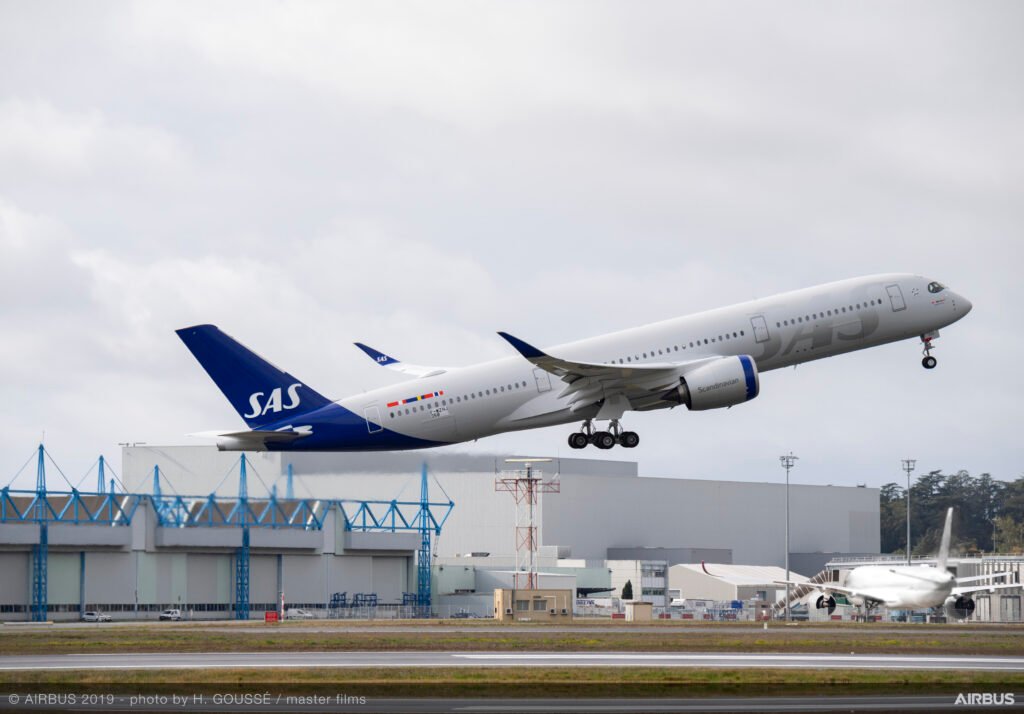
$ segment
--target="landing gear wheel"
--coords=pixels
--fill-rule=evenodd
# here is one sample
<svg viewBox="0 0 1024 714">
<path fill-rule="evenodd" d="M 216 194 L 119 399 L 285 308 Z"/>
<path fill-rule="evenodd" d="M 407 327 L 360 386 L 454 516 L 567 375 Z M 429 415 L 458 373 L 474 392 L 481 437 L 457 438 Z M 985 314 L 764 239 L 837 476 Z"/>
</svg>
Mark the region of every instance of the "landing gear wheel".
<svg viewBox="0 0 1024 714">
<path fill-rule="evenodd" d="M 925 356 L 922 360 L 922 364 L 925 369 L 934 369 L 937 364 L 937 358 L 930 356 Z"/>
<path fill-rule="evenodd" d="M 629 431 L 625 431 L 620 434 L 619 441 L 620 445 L 626 448 L 635 448 L 639 443 L 639 435 L 635 432 Z"/>
<path fill-rule="evenodd" d="M 610 432 L 602 431 L 598 431 L 591 438 L 592 443 L 599 448 L 604 450 L 611 449 L 615 444 L 615 437 Z"/>
<path fill-rule="evenodd" d="M 590 441 L 586 434 L 579 432 L 568 435 L 568 442 L 569 446 L 574 449 L 582 449 L 586 447 Z"/>
</svg>

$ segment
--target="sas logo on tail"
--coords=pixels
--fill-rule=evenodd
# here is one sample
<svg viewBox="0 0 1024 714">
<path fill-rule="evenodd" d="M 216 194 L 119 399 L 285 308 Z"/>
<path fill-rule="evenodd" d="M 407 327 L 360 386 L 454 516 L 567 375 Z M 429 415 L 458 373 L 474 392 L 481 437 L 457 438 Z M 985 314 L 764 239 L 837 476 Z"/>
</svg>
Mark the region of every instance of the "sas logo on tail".
<svg viewBox="0 0 1024 714">
<path fill-rule="evenodd" d="M 250 395 L 249 401 L 252 412 L 244 415 L 245 418 L 252 418 L 265 415 L 269 412 L 277 412 L 294 409 L 301 403 L 297 392 L 302 383 L 294 383 L 287 388 L 288 404 L 282 404 L 282 388 L 278 387 L 272 390 L 266 398 L 265 402 L 261 404 L 261 400 L 264 396 L 265 392 L 256 392 Z"/>
</svg>

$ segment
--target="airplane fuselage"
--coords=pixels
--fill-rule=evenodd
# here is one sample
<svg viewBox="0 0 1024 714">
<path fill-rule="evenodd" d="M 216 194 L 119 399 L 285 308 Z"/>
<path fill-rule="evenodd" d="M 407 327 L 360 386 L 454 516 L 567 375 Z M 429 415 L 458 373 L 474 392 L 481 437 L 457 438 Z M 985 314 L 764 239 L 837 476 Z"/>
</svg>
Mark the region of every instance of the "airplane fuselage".
<svg viewBox="0 0 1024 714">
<path fill-rule="evenodd" d="M 756 374 L 933 333 L 963 317 L 972 307 L 968 300 L 928 278 L 910 274 L 883 274 L 839 281 L 555 346 L 538 353 L 546 359 L 583 364 L 585 369 L 615 367 L 614 389 L 598 375 L 586 383 L 588 402 L 570 394 L 565 385 L 573 380 L 538 366 L 521 354 L 461 368 L 448 369 L 331 402 L 300 384 L 279 382 L 275 388 L 264 387 L 261 374 L 277 371 L 270 365 L 256 367 L 252 384 L 234 383 L 237 355 L 220 364 L 214 350 L 246 350 L 224 336 L 215 338 L 229 345 L 229 349 L 199 341 L 198 330 L 217 330 L 210 325 L 179 331 L 237 408 L 258 433 L 270 431 L 301 433 L 301 438 L 267 441 L 264 447 L 272 450 L 353 451 L 414 449 L 469 441 L 500 433 L 598 419 L 617 419 L 601 408 L 610 400 L 628 412 L 671 408 L 682 403 L 700 409 L 664 387 L 666 375 L 678 386 L 694 364 L 723 358 L 736 369 L 744 365 L 748 400 L 758 395 Z M 218 442 L 221 449 L 253 448 L 250 441 L 228 438 Z M 743 372 L 729 380 L 699 388 L 713 390 L 724 384 L 742 384 Z M 319 400 L 305 401 L 304 393 Z"/>
<path fill-rule="evenodd" d="M 851 570 L 846 579 L 845 587 L 868 595 L 867 599 L 858 595 L 848 596 L 853 605 L 861 606 L 868 604 L 881 603 L 892 609 L 923 609 L 941 606 L 949 598 L 955 583 L 955 577 L 946 570 L 928 566 L 904 566 L 861 566 Z"/>
</svg>

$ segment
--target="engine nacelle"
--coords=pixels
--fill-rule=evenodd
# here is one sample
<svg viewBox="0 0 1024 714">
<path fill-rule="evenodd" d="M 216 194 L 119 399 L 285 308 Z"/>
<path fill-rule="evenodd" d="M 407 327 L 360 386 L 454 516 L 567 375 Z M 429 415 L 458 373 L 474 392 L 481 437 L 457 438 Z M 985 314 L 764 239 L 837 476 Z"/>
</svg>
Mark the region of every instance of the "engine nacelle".
<svg viewBox="0 0 1024 714">
<path fill-rule="evenodd" d="M 747 355 L 741 355 L 720 358 L 700 366 L 688 372 L 681 378 L 679 387 L 664 397 L 685 405 L 691 410 L 703 410 L 727 407 L 753 400 L 759 394 L 759 377 L 754 359 Z"/>
<path fill-rule="evenodd" d="M 970 597 L 966 597 L 962 596 L 951 596 L 944 602 L 944 611 L 949 619 L 958 619 L 962 620 L 971 616 L 975 609 L 975 602 Z"/>
<path fill-rule="evenodd" d="M 830 616 L 836 608 L 837 603 L 833 595 L 828 595 L 827 597 L 823 594 L 818 597 L 816 601 L 816 609 L 827 609 Z"/>
</svg>

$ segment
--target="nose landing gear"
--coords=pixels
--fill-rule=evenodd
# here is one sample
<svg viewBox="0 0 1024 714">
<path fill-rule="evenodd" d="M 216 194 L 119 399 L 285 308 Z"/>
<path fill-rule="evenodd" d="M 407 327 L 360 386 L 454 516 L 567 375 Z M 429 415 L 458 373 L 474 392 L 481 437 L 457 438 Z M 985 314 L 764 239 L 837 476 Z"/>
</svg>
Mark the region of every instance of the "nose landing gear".
<svg viewBox="0 0 1024 714">
<path fill-rule="evenodd" d="M 924 356 L 922 360 L 922 366 L 926 369 L 934 369 L 937 364 L 937 359 L 931 355 L 932 346 L 932 342 L 938 335 L 935 333 L 929 333 L 921 336 L 921 340 L 923 345 L 923 352 Z"/>
<path fill-rule="evenodd" d="M 587 419 L 581 426 L 581 431 L 569 435 L 568 440 L 569 446 L 574 449 L 582 449 L 591 444 L 603 450 L 611 449 L 617 444 L 627 448 L 635 448 L 639 443 L 639 436 L 635 432 L 622 430 L 618 420 L 614 419 L 610 421 L 608 431 L 596 431 L 591 420 Z"/>
</svg>

